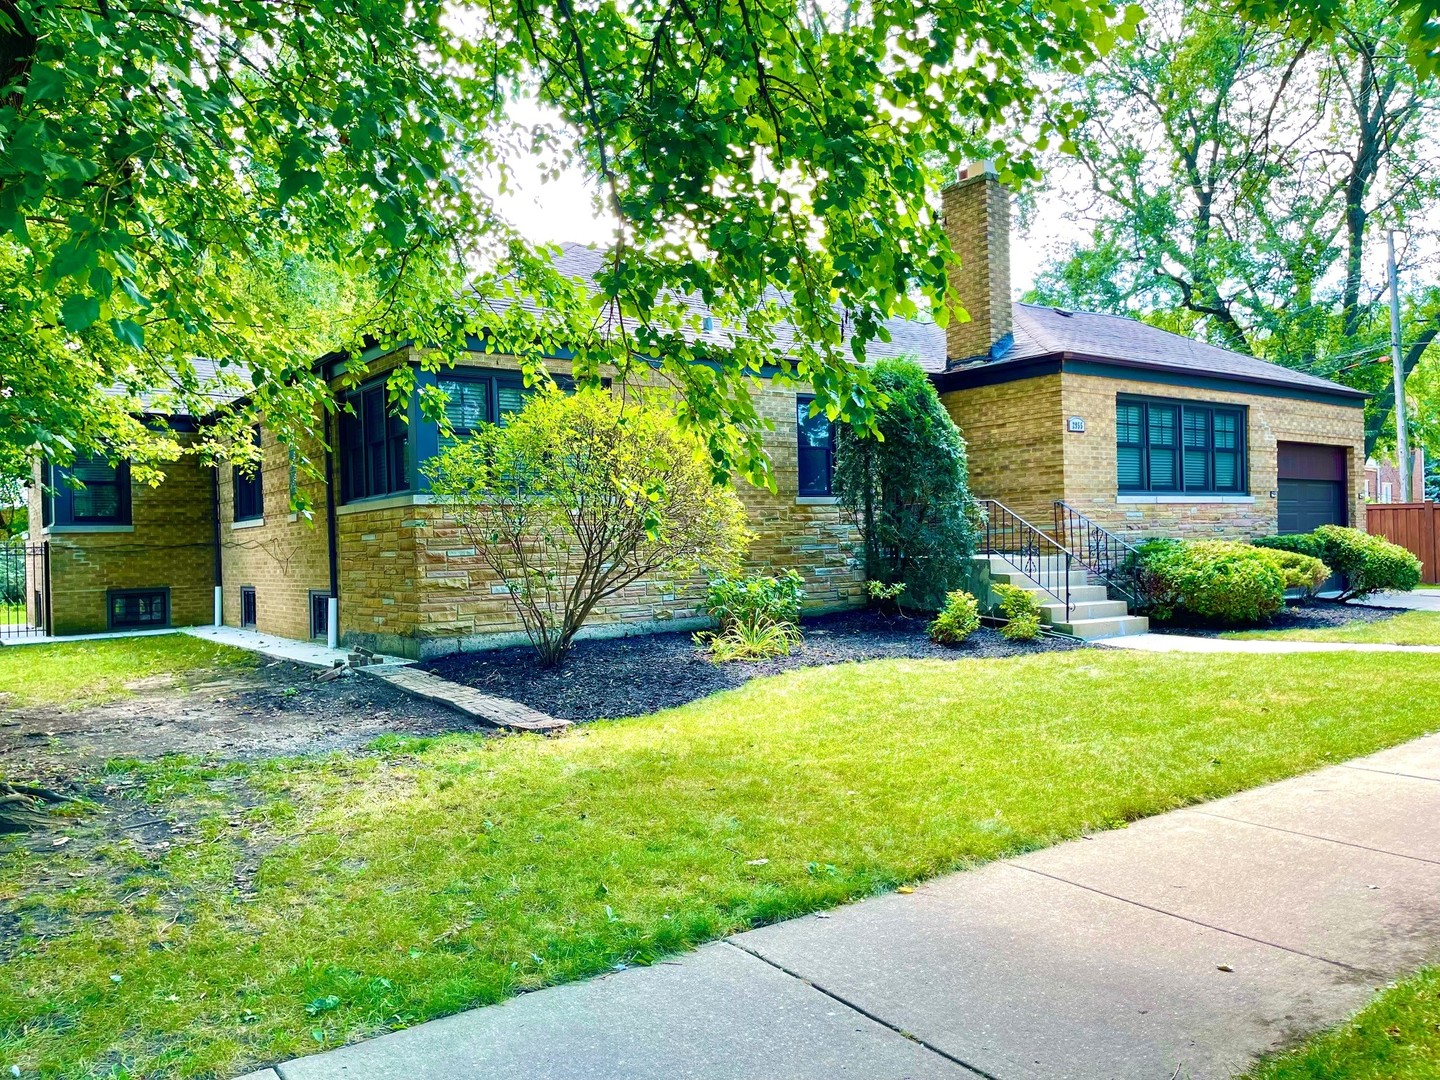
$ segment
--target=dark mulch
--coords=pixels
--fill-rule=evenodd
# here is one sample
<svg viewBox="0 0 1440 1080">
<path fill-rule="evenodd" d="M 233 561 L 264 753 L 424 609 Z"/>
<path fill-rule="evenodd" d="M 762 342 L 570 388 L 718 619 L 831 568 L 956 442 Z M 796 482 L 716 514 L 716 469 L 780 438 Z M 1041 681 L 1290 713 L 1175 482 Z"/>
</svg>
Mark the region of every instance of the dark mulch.
<svg viewBox="0 0 1440 1080">
<path fill-rule="evenodd" d="M 423 666 L 441 676 L 499 696 L 509 698 L 551 715 L 577 721 L 646 714 L 739 686 L 751 679 L 797 668 L 886 658 L 957 659 L 999 657 L 1084 646 L 1068 639 L 1047 637 L 1033 643 L 1011 643 L 992 629 L 982 628 L 958 648 L 937 646 L 925 636 L 925 622 L 917 619 L 887 619 L 862 611 L 816 617 L 804 621 L 805 644 L 791 656 L 765 661 L 715 664 L 696 648 L 689 633 L 672 633 L 580 642 L 557 670 L 538 669 L 531 649 L 519 648 L 448 656 L 427 661 Z"/>
<path fill-rule="evenodd" d="M 1257 627 L 1218 626 L 1175 622 L 1162 624 L 1151 620 L 1151 632 L 1194 636 L 1217 637 L 1230 630 L 1243 629 L 1283 630 L 1327 628 L 1355 623 L 1365 623 L 1383 621 L 1403 613 L 1403 609 L 1341 603 L 1323 600 L 1311 600 L 1300 602 L 1292 602 L 1269 622 Z"/>
</svg>

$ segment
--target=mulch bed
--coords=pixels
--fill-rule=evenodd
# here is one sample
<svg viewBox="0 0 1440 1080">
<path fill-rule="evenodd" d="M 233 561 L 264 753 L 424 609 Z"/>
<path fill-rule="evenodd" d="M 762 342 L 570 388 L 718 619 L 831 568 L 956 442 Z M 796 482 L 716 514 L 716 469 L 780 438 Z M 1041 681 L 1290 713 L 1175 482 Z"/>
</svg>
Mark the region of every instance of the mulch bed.
<svg viewBox="0 0 1440 1080">
<path fill-rule="evenodd" d="M 1341 603 L 1323 600 L 1310 600 L 1290 603 L 1268 623 L 1255 627 L 1241 627 L 1189 624 L 1177 622 L 1161 624 L 1152 619 L 1150 630 L 1155 633 L 1194 636 L 1217 637 L 1228 631 L 1242 629 L 1281 630 L 1320 629 L 1356 623 L 1366 623 L 1383 621 L 1402 614 L 1404 609 Z"/>
<path fill-rule="evenodd" d="M 983 627 L 957 648 L 937 646 L 925 636 L 925 622 L 917 619 L 888 619 L 862 611 L 816 617 L 804 621 L 805 644 L 792 655 L 767 661 L 714 664 L 694 645 L 690 633 L 672 633 L 579 642 L 558 669 L 539 669 L 528 647 L 447 656 L 426 661 L 422 666 L 441 676 L 497 696 L 513 699 L 544 713 L 574 721 L 640 715 L 675 706 L 746 683 L 752 679 L 796 668 L 889 658 L 941 659 L 946 660 L 998 657 L 1085 646 L 1068 639 L 1045 637 L 1034 643 L 1011 643 L 994 630 Z"/>
</svg>

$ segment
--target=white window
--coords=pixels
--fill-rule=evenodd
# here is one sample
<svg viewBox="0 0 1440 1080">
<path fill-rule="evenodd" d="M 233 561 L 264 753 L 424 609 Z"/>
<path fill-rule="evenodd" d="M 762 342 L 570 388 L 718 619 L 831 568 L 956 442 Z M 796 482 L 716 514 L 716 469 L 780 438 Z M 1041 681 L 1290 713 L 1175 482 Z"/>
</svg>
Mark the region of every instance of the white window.
<svg viewBox="0 0 1440 1080">
<path fill-rule="evenodd" d="M 1382 482 L 1380 486 L 1381 488 L 1380 503 L 1385 504 L 1393 503 L 1393 484 L 1389 482 Z"/>
</svg>

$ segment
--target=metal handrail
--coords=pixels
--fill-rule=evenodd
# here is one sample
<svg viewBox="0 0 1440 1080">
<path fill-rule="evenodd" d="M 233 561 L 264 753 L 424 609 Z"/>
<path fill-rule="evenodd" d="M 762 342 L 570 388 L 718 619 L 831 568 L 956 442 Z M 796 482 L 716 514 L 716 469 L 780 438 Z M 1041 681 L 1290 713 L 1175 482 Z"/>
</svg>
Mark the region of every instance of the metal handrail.
<svg viewBox="0 0 1440 1080">
<path fill-rule="evenodd" d="M 1074 559 L 1072 553 L 1050 536 L 996 500 L 980 499 L 978 503 L 986 509 L 983 543 L 985 556 L 999 556 L 1033 581 L 1045 592 L 1064 605 L 1067 619 L 1073 608 L 1070 597 L 1070 582 Z"/>
<path fill-rule="evenodd" d="M 1132 606 L 1141 602 L 1140 590 L 1135 577 L 1138 551 L 1136 547 L 1098 524 L 1081 512 L 1062 500 L 1055 500 L 1053 508 L 1054 538 L 1070 550 L 1091 575 L 1129 600 Z"/>
</svg>

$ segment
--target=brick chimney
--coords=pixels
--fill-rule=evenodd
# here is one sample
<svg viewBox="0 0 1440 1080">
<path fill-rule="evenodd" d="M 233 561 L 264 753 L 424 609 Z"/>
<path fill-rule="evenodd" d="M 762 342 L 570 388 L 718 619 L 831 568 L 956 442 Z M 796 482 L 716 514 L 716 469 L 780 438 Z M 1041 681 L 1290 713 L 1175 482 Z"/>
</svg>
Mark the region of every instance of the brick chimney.
<svg viewBox="0 0 1440 1080">
<path fill-rule="evenodd" d="M 968 322 L 953 316 L 946 329 L 947 359 L 954 362 L 990 356 L 995 346 L 1010 336 L 1013 322 L 1010 277 L 1010 194 L 999 182 L 993 161 L 971 164 L 960 170 L 957 180 L 942 190 L 943 223 L 953 251 L 959 262 L 949 265 L 950 298 L 969 314 Z"/>
</svg>

